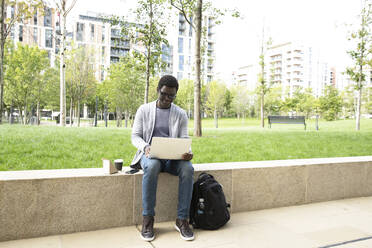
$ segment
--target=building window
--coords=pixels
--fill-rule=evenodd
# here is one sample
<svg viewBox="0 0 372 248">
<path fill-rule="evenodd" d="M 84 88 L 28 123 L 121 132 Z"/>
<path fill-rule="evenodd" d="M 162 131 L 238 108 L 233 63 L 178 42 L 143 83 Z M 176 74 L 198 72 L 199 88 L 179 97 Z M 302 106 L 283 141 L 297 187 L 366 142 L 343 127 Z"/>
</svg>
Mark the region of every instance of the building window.
<svg viewBox="0 0 372 248">
<path fill-rule="evenodd" d="M 105 59 L 105 48 L 103 45 L 102 50 L 102 63 L 104 63 Z"/>
<path fill-rule="evenodd" d="M 79 41 L 84 41 L 84 23 L 77 23 L 76 34 L 76 40 Z"/>
<path fill-rule="evenodd" d="M 191 24 L 189 26 L 189 37 L 192 37 L 192 31 L 193 29 Z M 192 17 L 190 17 L 190 23 L 193 23 L 192 22 Z"/>
<path fill-rule="evenodd" d="M 19 41 L 22 42 L 23 40 L 23 26 L 21 25 L 19 25 Z"/>
<path fill-rule="evenodd" d="M 101 65 L 101 81 L 104 81 L 104 67 L 105 66 Z"/>
<path fill-rule="evenodd" d="M 52 30 L 48 29 L 46 29 L 45 32 L 45 47 L 52 48 Z"/>
<path fill-rule="evenodd" d="M 35 10 L 34 17 L 33 16 L 34 25 L 37 25 L 37 19 L 38 15 L 37 10 Z"/>
<path fill-rule="evenodd" d="M 14 33 L 15 28 L 13 25 L 11 28 L 10 36 L 12 40 L 14 40 L 15 34 L 14 35 L 15 31 Z"/>
<path fill-rule="evenodd" d="M 90 24 L 90 37 L 91 41 L 94 41 L 94 24 Z"/>
<path fill-rule="evenodd" d="M 38 28 L 36 27 L 34 27 L 33 32 L 33 39 L 36 44 L 38 40 L 37 38 Z"/>
<path fill-rule="evenodd" d="M 13 20 L 15 13 L 15 7 L 13 6 L 11 6 L 11 17 Z"/>
<path fill-rule="evenodd" d="M 178 39 L 178 53 L 183 53 L 183 39 L 184 38 L 180 37 Z"/>
<path fill-rule="evenodd" d="M 184 70 L 184 56 L 183 55 L 179 55 L 179 70 L 182 71 Z"/>
<path fill-rule="evenodd" d="M 105 40 L 105 26 L 102 26 L 102 44 Z"/>
<path fill-rule="evenodd" d="M 45 8 L 44 11 L 44 26 L 47 27 L 52 27 L 52 13 L 50 8 Z"/>
<path fill-rule="evenodd" d="M 183 78 L 183 73 L 182 72 L 178 72 L 177 75 L 177 80 L 182 80 Z"/>
</svg>

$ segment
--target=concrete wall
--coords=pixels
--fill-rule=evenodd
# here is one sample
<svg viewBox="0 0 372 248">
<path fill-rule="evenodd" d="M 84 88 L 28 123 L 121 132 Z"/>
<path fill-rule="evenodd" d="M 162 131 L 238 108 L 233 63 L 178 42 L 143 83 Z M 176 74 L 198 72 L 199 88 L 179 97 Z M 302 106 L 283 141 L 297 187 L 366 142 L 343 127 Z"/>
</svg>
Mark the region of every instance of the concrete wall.
<svg viewBox="0 0 372 248">
<path fill-rule="evenodd" d="M 0 172 L 0 241 L 93 230 L 138 224 L 142 222 L 141 211 L 141 198 L 142 172 L 132 175 L 123 174 L 105 175 L 103 169 L 91 169 L 48 170 Z M 372 156 L 358 157 L 315 159 L 247 162 L 205 164 L 195 164 L 195 178 L 203 171 L 211 173 L 222 184 L 227 200 L 231 205 L 232 212 L 246 211 L 286 206 L 355 197 L 372 196 Z M 159 178 L 157 198 L 156 222 L 175 220 L 176 215 L 178 184 L 178 178 L 162 172 Z"/>
</svg>

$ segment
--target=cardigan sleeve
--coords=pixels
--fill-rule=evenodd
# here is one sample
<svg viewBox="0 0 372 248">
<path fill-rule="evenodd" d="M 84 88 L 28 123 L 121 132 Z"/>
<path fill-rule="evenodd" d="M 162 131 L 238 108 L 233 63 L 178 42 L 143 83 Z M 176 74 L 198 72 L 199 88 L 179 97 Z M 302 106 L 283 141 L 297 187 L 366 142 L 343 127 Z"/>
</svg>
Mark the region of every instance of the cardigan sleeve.
<svg viewBox="0 0 372 248">
<path fill-rule="evenodd" d="M 135 117 L 133 126 L 132 130 L 131 139 L 133 145 L 139 150 L 144 151 L 144 148 L 148 145 L 150 145 L 146 142 L 145 141 L 143 135 L 143 117 L 144 111 L 142 105 L 137 111 Z"/>
</svg>

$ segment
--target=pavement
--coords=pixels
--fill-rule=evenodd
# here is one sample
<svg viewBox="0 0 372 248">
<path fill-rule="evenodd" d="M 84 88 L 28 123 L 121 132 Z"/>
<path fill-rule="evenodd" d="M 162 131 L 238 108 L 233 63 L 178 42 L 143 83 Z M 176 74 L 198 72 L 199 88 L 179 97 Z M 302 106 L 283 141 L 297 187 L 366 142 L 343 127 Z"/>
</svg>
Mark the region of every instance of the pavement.
<svg viewBox="0 0 372 248">
<path fill-rule="evenodd" d="M 297 248 L 316 247 L 326 248 L 330 247 L 343 248 L 363 248 L 372 247 L 372 197 L 350 199 L 271 209 L 238 213 L 233 213 L 228 224 L 216 231 L 194 230 L 195 236 L 195 241 L 185 241 L 180 238 L 179 234 L 174 228 L 174 222 L 155 223 L 156 240 L 150 242 L 142 241 L 140 237 L 140 226 L 131 226 L 95 231 L 19 240 L 0 242 L 0 248 L 189 248 L 270 248 L 293 247 Z"/>
</svg>

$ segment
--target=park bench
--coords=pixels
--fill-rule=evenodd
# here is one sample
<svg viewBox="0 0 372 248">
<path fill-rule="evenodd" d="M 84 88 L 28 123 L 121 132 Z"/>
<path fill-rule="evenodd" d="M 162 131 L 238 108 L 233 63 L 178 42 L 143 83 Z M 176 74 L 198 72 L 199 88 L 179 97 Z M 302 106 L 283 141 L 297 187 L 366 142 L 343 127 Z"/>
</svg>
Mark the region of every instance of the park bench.
<svg viewBox="0 0 372 248">
<path fill-rule="evenodd" d="M 268 122 L 270 129 L 272 123 L 289 124 L 303 124 L 306 131 L 306 129 L 305 116 L 268 116 Z"/>
</svg>

